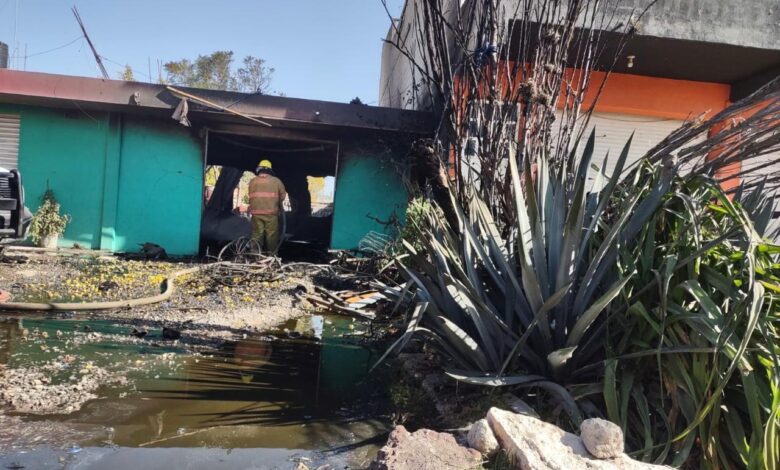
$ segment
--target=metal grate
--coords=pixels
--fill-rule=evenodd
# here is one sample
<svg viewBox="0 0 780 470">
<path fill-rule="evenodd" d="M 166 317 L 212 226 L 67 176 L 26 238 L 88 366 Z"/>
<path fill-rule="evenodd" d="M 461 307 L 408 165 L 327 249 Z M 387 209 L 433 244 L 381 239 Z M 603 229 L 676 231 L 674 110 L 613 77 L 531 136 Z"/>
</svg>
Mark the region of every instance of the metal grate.
<svg viewBox="0 0 780 470">
<path fill-rule="evenodd" d="M 365 253 L 378 254 L 383 254 L 392 243 L 394 239 L 391 236 L 374 231 L 370 231 L 364 238 L 359 241 L 358 250 Z"/>
<path fill-rule="evenodd" d="M 18 168 L 19 139 L 20 131 L 20 119 L 19 115 L 0 114 L 0 167 L 10 170 Z"/>
<path fill-rule="evenodd" d="M 0 198 L 7 198 L 9 199 L 14 197 L 12 192 L 11 183 L 11 179 L 1 176 L 0 177 Z"/>
</svg>

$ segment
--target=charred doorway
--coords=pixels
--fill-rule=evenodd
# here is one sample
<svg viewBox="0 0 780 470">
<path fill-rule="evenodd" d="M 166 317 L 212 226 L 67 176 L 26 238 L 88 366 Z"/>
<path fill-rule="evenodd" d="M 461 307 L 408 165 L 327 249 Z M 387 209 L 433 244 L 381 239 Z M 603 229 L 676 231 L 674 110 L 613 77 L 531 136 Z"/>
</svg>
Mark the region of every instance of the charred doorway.
<svg viewBox="0 0 780 470">
<path fill-rule="evenodd" d="M 282 219 L 283 234 L 283 249 L 299 244 L 325 248 L 329 247 L 333 216 L 333 205 L 338 156 L 338 142 L 327 142 L 275 139 L 209 131 L 207 139 L 204 197 L 204 210 L 201 237 L 202 245 L 215 247 L 251 234 L 248 193 L 248 183 L 254 175 L 253 171 L 262 159 L 271 161 L 274 173 L 284 184 L 287 192 Z"/>
</svg>

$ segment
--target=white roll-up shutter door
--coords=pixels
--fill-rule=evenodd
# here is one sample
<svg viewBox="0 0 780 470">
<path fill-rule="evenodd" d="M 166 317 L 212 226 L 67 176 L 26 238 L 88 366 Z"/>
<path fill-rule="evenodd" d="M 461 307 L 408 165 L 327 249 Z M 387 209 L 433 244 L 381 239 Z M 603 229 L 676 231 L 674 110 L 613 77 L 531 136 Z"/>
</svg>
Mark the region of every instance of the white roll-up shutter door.
<svg viewBox="0 0 780 470">
<path fill-rule="evenodd" d="M 7 169 L 14 169 L 18 168 L 19 139 L 20 131 L 20 119 L 19 115 L 0 114 L 0 167 Z"/>
<path fill-rule="evenodd" d="M 617 160 L 622 150 L 632 133 L 635 133 L 626 163 L 626 167 L 637 161 L 672 132 L 681 126 L 685 121 L 679 120 L 611 113 L 594 112 L 578 149 L 582 151 L 593 129 L 596 131 L 593 164 L 599 167 L 603 164 L 605 157 L 609 151 L 609 160 L 604 172 L 608 175 L 612 174 Z"/>
<path fill-rule="evenodd" d="M 611 176 L 617 158 L 631 133 L 635 134 L 626 164 L 627 165 L 638 160 L 673 131 L 683 125 L 684 121 L 680 120 L 655 118 L 631 115 L 607 113 L 593 113 L 587 131 L 580 147 L 581 152 L 592 130 L 595 126 L 596 136 L 593 163 L 600 167 L 608 150 L 610 155 L 605 173 Z M 780 154 L 775 153 L 758 158 L 742 167 L 742 171 L 755 169 L 746 179 L 780 174 Z M 780 229 L 780 193 L 775 202 L 775 221 L 769 226 L 776 229 Z"/>
<path fill-rule="evenodd" d="M 622 114 L 594 113 L 589 124 L 587 136 L 594 127 L 596 131 L 596 142 L 594 156 L 594 162 L 602 162 L 608 150 L 610 156 L 605 173 L 611 175 L 617 160 L 622 150 L 632 133 L 634 134 L 626 164 L 627 165 L 637 161 L 671 133 L 682 125 L 684 121 L 679 120 L 627 115 Z"/>
</svg>

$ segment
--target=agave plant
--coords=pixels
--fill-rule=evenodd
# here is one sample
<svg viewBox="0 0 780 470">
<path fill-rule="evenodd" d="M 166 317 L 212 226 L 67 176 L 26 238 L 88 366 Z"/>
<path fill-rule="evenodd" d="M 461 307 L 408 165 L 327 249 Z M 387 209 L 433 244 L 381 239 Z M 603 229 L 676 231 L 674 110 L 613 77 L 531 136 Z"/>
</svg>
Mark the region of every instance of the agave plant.
<svg viewBox="0 0 780 470">
<path fill-rule="evenodd" d="M 393 44 L 424 80 L 417 87 L 430 89 L 432 107 L 441 121 L 437 136 L 441 167 L 426 176 L 429 181 L 449 174 L 430 191 L 435 201 L 414 226 L 416 245 L 408 244 L 399 265 L 407 280 L 402 298 L 415 298 L 407 329 L 387 353 L 399 350 L 415 336 L 426 338 L 441 351 L 447 374 L 460 381 L 484 386 L 508 386 L 545 395 L 576 425 L 585 415 L 602 415 L 623 426 L 629 449 L 642 459 L 710 468 L 771 467 L 778 461 L 780 391 L 777 322 L 778 248 L 762 239 L 772 205 L 762 192 L 779 186 L 780 174 L 746 182 L 736 193 L 725 194 L 720 170 L 780 150 L 780 79 L 708 119 L 691 120 L 636 162 L 628 162 L 631 139 L 614 155 L 594 155 L 595 132 L 580 149 L 591 111 L 610 73 L 609 59 L 601 83 L 591 76 L 592 67 L 608 54 L 599 31 L 620 30 L 624 46 L 643 12 L 609 25 L 616 16 L 591 0 L 516 2 L 517 10 L 508 12 L 479 0 L 458 2 L 467 13 L 450 19 L 438 0 L 419 2 L 415 29 L 399 27 Z M 517 34 L 520 47 L 503 47 Z M 581 37 L 574 33 L 582 24 L 589 33 Z"/>
<path fill-rule="evenodd" d="M 427 216 L 423 237 L 425 255 L 408 244 L 409 256 L 402 265 L 420 301 L 403 336 L 390 349 L 401 347 L 416 333 L 434 340 L 447 359 L 447 372 L 453 378 L 471 384 L 545 389 L 577 424 L 584 412 L 601 414 L 624 426 L 629 446 L 646 459 L 680 464 L 692 455 L 706 457 L 711 464 L 758 467 L 768 446 L 763 440 L 777 440 L 777 392 L 780 369 L 775 354 L 780 341 L 774 326 L 780 314 L 777 297 L 764 292 L 778 292 L 777 246 L 761 243 L 744 210 L 729 200 L 714 180 L 702 177 L 690 181 L 675 176 L 671 167 L 643 165 L 621 184 L 613 176 L 601 190 L 585 192 L 571 207 L 554 196 L 561 186 L 544 178 L 542 165 L 536 182 L 526 175 L 514 184 L 540 200 L 529 188 L 551 185 L 544 223 L 538 212 L 519 222 L 514 236 L 503 238 L 487 207 L 475 197 L 468 213 L 457 211 L 461 224 L 455 231 L 432 209 Z M 572 212 L 556 215 L 556 208 L 568 206 Z M 591 137 L 582 165 L 593 146 Z"/>
<path fill-rule="evenodd" d="M 513 384 L 532 383 L 555 391 L 569 372 L 575 358 L 591 349 L 585 348 L 606 307 L 618 296 L 634 274 L 636 268 L 618 265 L 619 254 L 629 247 L 656 212 L 671 186 L 674 175 L 672 166 L 659 166 L 656 172 L 634 171 L 633 183 L 618 185 L 620 172 L 627 158 L 630 140 L 617 160 L 615 175 L 602 184 L 598 176 L 587 190 L 595 140 L 595 132 L 590 138 L 578 163 L 574 182 L 540 157 L 533 162 L 527 158 L 522 174 L 511 157 L 509 163 L 518 217 L 514 228 L 499 227 L 487 205 L 475 195 L 466 211 L 457 204 L 458 227 L 453 227 L 435 213 L 430 212 L 422 239 L 426 241 L 426 256 L 422 256 L 411 246 L 406 246 L 411 255 L 402 267 L 417 288 L 417 295 L 425 307 L 418 308 L 412 322 L 413 330 L 432 336 L 456 361 L 460 371 L 451 375 L 476 383 Z M 579 419 L 576 407 L 572 406 L 573 418 Z"/>
<path fill-rule="evenodd" d="M 734 203 L 705 171 L 683 173 L 677 155 L 695 155 L 688 147 L 698 123 L 668 139 L 678 146 L 661 158 L 658 149 L 630 168 L 625 168 L 631 140 L 623 147 L 611 176 L 593 171 L 595 131 L 581 154 L 562 164 L 552 164 L 544 154 L 522 159 L 511 153 L 507 162 L 516 219 L 510 227 L 495 220 L 495 210 L 473 193 L 465 207 L 452 197 L 458 225 L 453 226 L 433 207 L 419 226 L 423 250 L 407 245 L 408 255 L 400 264 L 418 301 L 406 331 L 387 353 L 404 346 L 415 333 L 433 340 L 446 357 L 447 374 L 458 380 L 479 385 L 542 389 L 557 401 L 576 425 L 585 414 L 601 414 L 624 426 L 630 447 L 645 459 L 680 464 L 695 455 L 705 468 L 760 467 L 776 458 L 778 422 L 778 337 L 774 324 L 780 314 L 774 293 L 778 288 L 777 246 L 762 241 L 753 224 L 750 213 L 765 227 L 768 203 L 754 187 L 738 192 Z M 722 142 L 709 143 L 698 149 L 710 149 Z"/>
</svg>

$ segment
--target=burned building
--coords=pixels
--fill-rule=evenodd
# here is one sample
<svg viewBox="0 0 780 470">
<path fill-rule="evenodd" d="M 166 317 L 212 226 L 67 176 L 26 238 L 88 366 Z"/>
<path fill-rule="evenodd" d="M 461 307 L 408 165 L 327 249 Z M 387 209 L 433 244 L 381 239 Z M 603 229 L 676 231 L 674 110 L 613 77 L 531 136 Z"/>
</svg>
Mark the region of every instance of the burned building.
<svg viewBox="0 0 780 470">
<path fill-rule="evenodd" d="M 392 235 L 402 217 L 408 197 L 403 182 L 406 153 L 412 140 L 432 134 L 432 117 L 429 113 L 263 95 L 198 89 L 173 88 L 163 85 L 6 70 L 0 71 L 0 159 L 5 166 L 17 167 L 22 171 L 28 204 L 33 211 L 46 188 L 51 188 L 72 220 L 59 244 L 112 251 L 135 251 L 139 243 L 152 242 L 163 246 L 172 255 L 193 255 L 207 243 L 249 234 L 249 223 L 236 190 L 243 176 L 255 168 L 260 159 L 269 159 L 290 194 L 284 217 L 289 240 L 316 243 L 331 249 L 357 249 L 368 234 Z M 215 166 L 222 170 L 214 188 L 206 188 L 207 170 Z M 312 199 L 312 181 L 317 179 L 326 196 Z"/>
</svg>

